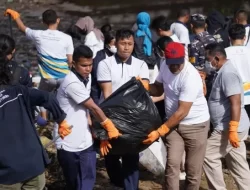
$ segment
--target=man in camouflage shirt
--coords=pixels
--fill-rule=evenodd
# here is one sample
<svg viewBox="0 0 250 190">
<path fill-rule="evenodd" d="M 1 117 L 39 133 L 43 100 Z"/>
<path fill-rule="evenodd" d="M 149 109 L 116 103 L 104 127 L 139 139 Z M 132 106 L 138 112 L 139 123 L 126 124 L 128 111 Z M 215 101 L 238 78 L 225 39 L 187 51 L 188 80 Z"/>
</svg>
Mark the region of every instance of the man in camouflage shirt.
<svg viewBox="0 0 250 190">
<path fill-rule="evenodd" d="M 193 14 L 191 17 L 191 28 L 195 35 L 194 39 L 191 43 L 189 53 L 189 60 L 199 72 L 203 80 L 204 88 L 204 94 L 206 95 L 210 88 L 210 80 L 212 83 L 212 77 L 209 75 L 213 74 L 209 72 L 209 70 L 208 65 L 204 64 L 206 63 L 205 58 L 205 48 L 208 44 L 215 43 L 216 43 L 216 41 L 213 36 L 210 35 L 206 30 L 206 18 L 204 15 L 200 14 Z M 208 80 L 206 80 L 206 77 L 208 73 Z M 206 84 L 207 82 L 207 86 L 206 88 Z"/>
</svg>

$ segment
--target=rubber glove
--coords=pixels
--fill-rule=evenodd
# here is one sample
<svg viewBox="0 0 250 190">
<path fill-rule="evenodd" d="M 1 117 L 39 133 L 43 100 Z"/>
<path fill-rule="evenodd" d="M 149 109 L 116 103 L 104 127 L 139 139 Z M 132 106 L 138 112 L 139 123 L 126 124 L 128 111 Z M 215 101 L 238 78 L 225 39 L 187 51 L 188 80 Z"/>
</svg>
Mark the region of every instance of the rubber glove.
<svg viewBox="0 0 250 190">
<path fill-rule="evenodd" d="M 229 140 L 231 144 L 234 148 L 236 148 L 240 147 L 238 133 L 238 128 L 239 122 L 235 121 L 230 121 L 229 126 Z"/>
<path fill-rule="evenodd" d="M 137 78 L 136 76 L 136 80 L 139 80 L 143 85 L 146 90 L 149 91 L 149 83 L 143 80 L 138 76 Z"/>
<path fill-rule="evenodd" d="M 70 125 L 68 124 L 66 120 L 63 121 L 59 124 L 58 133 L 63 140 L 65 136 L 69 135 L 72 131 L 70 128 Z"/>
<path fill-rule="evenodd" d="M 100 145 L 100 151 L 102 156 L 106 156 L 109 152 L 109 149 L 113 148 L 112 147 L 108 140 L 101 140 Z"/>
<path fill-rule="evenodd" d="M 166 124 L 164 122 L 164 124 L 160 126 L 157 130 L 153 131 L 149 134 L 147 139 L 143 141 L 143 144 L 151 144 L 155 141 L 160 137 L 163 136 L 169 132 L 170 130 Z"/>
<path fill-rule="evenodd" d="M 18 18 L 20 18 L 20 14 L 18 12 L 11 9 L 8 9 L 6 10 L 4 15 L 6 16 L 11 15 L 12 19 L 15 20 Z"/>
<path fill-rule="evenodd" d="M 108 132 L 109 139 L 116 138 L 118 138 L 120 135 L 121 137 L 121 135 L 113 123 L 108 117 L 105 121 L 100 123 L 104 129 Z"/>
</svg>

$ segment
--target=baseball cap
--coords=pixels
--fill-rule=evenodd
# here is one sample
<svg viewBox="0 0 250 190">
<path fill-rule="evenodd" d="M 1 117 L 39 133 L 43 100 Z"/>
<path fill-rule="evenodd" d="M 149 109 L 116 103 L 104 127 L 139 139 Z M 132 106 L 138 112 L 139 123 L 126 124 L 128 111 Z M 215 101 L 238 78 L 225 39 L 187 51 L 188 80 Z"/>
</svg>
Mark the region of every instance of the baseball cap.
<svg viewBox="0 0 250 190">
<path fill-rule="evenodd" d="M 166 45 L 165 49 L 165 53 L 166 63 L 167 65 L 176 64 L 183 64 L 185 59 L 185 49 L 183 44 L 175 42 L 170 42 Z"/>
<path fill-rule="evenodd" d="M 202 14 L 194 14 L 192 15 L 191 16 L 191 21 L 205 22 L 206 20 L 206 16 Z"/>
</svg>

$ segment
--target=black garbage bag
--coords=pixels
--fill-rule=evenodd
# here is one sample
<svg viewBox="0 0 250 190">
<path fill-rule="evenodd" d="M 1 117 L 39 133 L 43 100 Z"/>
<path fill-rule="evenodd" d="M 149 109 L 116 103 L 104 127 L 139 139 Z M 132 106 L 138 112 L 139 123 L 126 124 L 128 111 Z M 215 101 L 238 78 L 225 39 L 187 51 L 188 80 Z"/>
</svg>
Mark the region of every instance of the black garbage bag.
<svg viewBox="0 0 250 190">
<path fill-rule="evenodd" d="M 109 154 L 131 154 L 141 152 L 149 146 L 143 144 L 142 141 L 145 140 L 150 132 L 156 129 L 160 126 L 162 122 L 159 113 L 148 92 L 144 88 L 141 82 L 136 80 L 137 79 L 133 78 L 126 83 L 117 90 L 99 106 L 103 110 L 107 117 L 111 119 L 115 125 L 122 135 L 117 139 L 113 139 L 109 142 L 111 142 L 112 148 Z M 93 134 L 97 139 L 102 140 L 108 139 L 107 132 L 101 126 L 98 121 L 93 121 L 93 125 L 92 129 Z"/>
</svg>

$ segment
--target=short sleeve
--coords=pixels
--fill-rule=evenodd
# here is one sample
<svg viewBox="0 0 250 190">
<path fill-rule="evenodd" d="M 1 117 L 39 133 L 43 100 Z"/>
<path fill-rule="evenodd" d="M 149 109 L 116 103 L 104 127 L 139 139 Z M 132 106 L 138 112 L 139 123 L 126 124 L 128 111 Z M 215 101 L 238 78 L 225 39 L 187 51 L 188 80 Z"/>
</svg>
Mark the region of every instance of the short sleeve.
<svg viewBox="0 0 250 190">
<path fill-rule="evenodd" d="M 226 97 L 229 97 L 233 95 L 240 94 L 242 93 L 242 85 L 241 81 L 239 77 L 236 73 L 232 72 L 226 72 L 222 74 L 222 89 Z"/>
<path fill-rule="evenodd" d="M 140 69 L 139 77 L 144 80 L 149 80 L 149 70 L 147 64 L 144 62 L 143 62 Z"/>
<path fill-rule="evenodd" d="M 86 101 L 90 98 L 90 94 L 89 92 L 83 84 L 80 84 L 76 82 L 74 82 L 70 84 L 66 87 L 65 92 L 67 95 L 68 96 L 74 101 L 78 104 L 79 104 Z"/>
<path fill-rule="evenodd" d="M 202 82 L 200 77 L 197 72 L 197 75 L 195 75 L 199 77 L 192 77 L 194 76 L 193 72 L 191 76 L 191 74 L 184 80 L 182 85 L 181 86 L 180 94 L 179 96 L 179 100 L 185 102 L 193 102 L 197 99 L 199 92 L 199 91 L 203 91 L 202 86 Z"/>
<path fill-rule="evenodd" d="M 112 81 L 111 78 L 111 70 L 108 65 L 105 61 L 101 61 L 98 65 L 97 70 L 97 81 L 101 83 L 107 82 L 111 82 Z"/>
<path fill-rule="evenodd" d="M 69 40 L 69 42 L 66 49 L 66 54 L 69 55 L 73 55 L 74 48 L 73 41 L 71 37 L 70 36 L 68 42 Z"/>
<path fill-rule="evenodd" d="M 182 26 L 186 28 L 182 29 L 180 28 L 178 32 L 179 32 L 179 36 L 180 42 L 185 44 L 186 45 L 190 44 L 189 34 L 188 29 L 184 26 Z"/>
<path fill-rule="evenodd" d="M 37 34 L 38 30 L 33 30 L 29 28 L 26 28 L 25 33 L 27 38 L 33 41 L 35 41 L 37 37 Z"/>
</svg>

